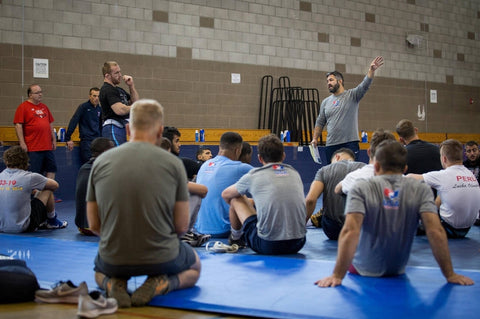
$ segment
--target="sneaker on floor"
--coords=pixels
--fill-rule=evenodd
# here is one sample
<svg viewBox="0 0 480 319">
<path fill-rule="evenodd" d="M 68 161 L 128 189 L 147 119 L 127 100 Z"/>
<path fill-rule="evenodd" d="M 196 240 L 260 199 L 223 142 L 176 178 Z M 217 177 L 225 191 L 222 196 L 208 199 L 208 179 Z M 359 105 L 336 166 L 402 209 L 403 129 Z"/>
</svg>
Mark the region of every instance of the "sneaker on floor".
<svg viewBox="0 0 480 319">
<path fill-rule="evenodd" d="M 227 245 L 219 241 L 215 241 L 217 242 L 211 242 L 207 243 L 206 248 L 207 252 L 222 253 L 235 253 L 239 250 L 239 246 L 236 244 L 231 245 Z"/>
<path fill-rule="evenodd" d="M 317 212 L 317 213 L 312 215 L 310 219 L 313 225 L 317 228 L 321 228 L 321 221 L 323 214 L 323 209 L 322 209 Z"/>
<path fill-rule="evenodd" d="M 232 235 L 231 233 L 228 239 L 228 243 L 231 245 L 237 245 L 239 249 L 240 248 L 245 248 L 246 246 L 246 244 L 243 235 L 238 239 L 233 239 Z"/>
<path fill-rule="evenodd" d="M 116 299 L 119 308 L 126 308 L 131 307 L 131 300 L 130 296 L 127 291 L 127 280 L 123 279 L 115 278 L 110 278 L 107 282 L 106 292 L 108 297 Z"/>
<path fill-rule="evenodd" d="M 88 289 L 87 284 L 83 281 L 79 286 L 75 286 L 70 280 L 66 282 L 60 281 L 53 289 L 49 290 L 37 290 L 35 293 L 35 301 L 39 302 L 52 303 L 78 303 L 79 296 L 86 295 L 88 294 Z"/>
<path fill-rule="evenodd" d="M 150 302 L 154 296 L 159 295 L 163 295 L 167 293 L 169 286 L 168 278 L 165 274 L 160 276 L 149 276 L 145 281 L 138 289 L 134 291 L 131 298 L 133 306 L 144 306 Z"/>
<path fill-rule="evenodd" d="M 89 228 L 84 228 L 78 227 L 79 232 L 83 235 L 88 236 L 96 236 L 96 234 L 92 232 Z"/>
<path fill-rule="evenodd" d="M 113 298 L 106 298 L 98 291 L 93 291 L 86 295 L 81 295 L 79 298 L 77 315 L 81 317 L 91 318 L 95 318 L 101 315 L 108 314 L 112 314 L 116 312 L 118 308 L 117 300 Z"/>
<path fill-rule="evenodd" d="M 183 235 L 180 239 L 180 240 L 185 242 L 192 246 L 193 247 L 199 247 L 201 246 L 211 238 L 211 235 L 203 234 L 197 234 L 193 232 L 187 232 L 187 233 Z"/>
<path fill-rule="evenodd" d="M 62 221 L 57 218 L 57 214 L 54 214 L 56 215 L 52 218 L 47 218 L 45 225 L 45 228 L 50 229 L 58 229 L 67 227 L 68 223 L 67 221 Z"/>
</svg>

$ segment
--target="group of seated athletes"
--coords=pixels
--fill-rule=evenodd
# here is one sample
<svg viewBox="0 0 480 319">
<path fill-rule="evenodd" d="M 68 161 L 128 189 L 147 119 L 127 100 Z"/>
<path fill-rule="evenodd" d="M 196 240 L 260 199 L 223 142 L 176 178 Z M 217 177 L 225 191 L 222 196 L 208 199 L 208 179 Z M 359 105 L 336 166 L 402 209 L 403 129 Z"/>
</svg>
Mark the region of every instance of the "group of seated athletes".
<svg viewBox="0 0 480 319">
<path fill-rule="evenodd" d="M 448 248 L 447 236 L 453 238 L 464 237 L 477 219 L 480 208 L 480 188 L 476 177 L 463 163 L 463 145 L 457 140 L 449 139 L 440 144 L 438 158 L 443 169 L 419 174 L 407 173 L 410 150 L 405 140 L 396 141 L 389 131 L 377 130 L 372 137 L 367 165 L 354 161 L 355 156 L 349 149 L 339 148 L 332 157 L 331 164 L 319 168 L 306 199 L 300 174 L 290 165 L 285 163 L 284 144 L 273 133 L 258 140 L 258 159 L 262 166 L 255 168 L 238 160 L 242 151 L 243 139 L 237 132 L 226 132 L 221 136 L 218 154 L 201 164 L 194 184 L 188 181 L 184 166 L 164 139 L 163 109 L 157 101 L 140 99 L 132 107 L 130 118 L 131 141 L 115 148 L 108 139 L 99 138 L 92 143 L 93 159 L 80 169 L 77 181 L 77 223 L 82 233 L 100 235 L 99 251 L 95 261 L 95 280 L 124 307 L 145 305 L 155 295 L 193 286 L 200 276 L 200 259 L 191 246 L 199 246 L 212 238 L 227 238 L 230 246 L 247 247 L 260 254 L 294 254 L 302 249 L 306 241 L 307 225 L 311 219 L 314 225 L 322 227 L 329 238 L 338 240 L 338 256 L 332 275 L 316 282 L 319 287 L 339 286 L 347 273 L 378 277 L 404 274 L 414 237 L 421 229 L 428 238 L 435 258 L 448 282 L 464 285 L 474 284 L 471 279 L 454 272 Z M 28 172 L 28 154 L 17 145 L 4 152 L 3 158 L 7 168 L 0 173 L 0 232 L 35 231 L 49 218 L 56 217 L 53 195 L 58 183 L 39 174 Z M 126 282 L 130 276 L 148 275 L 146 282 L 131 296 L 126 293 Z M 323 211 L 313 215 L 317 199 L 323 194 Z M 190 204 L 195 197 L 200 198 L 196 205 Z M 200 191 L 192 184 L 203 185 Z"/>
</svg>

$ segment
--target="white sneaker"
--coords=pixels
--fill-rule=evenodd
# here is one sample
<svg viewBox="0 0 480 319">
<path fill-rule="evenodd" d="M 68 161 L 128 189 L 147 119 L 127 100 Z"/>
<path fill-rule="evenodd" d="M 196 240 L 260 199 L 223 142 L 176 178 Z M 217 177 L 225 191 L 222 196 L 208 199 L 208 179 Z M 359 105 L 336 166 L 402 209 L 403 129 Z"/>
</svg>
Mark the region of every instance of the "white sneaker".
<svg viewBox="0 0 480 319">
<path fill-rule="evenodd" d="M 206 250 L 209 252 L 220 253 L 235 253 L 239 250 L 239 246 L 236 244 L 228 245 L 218 241 L 215 242 L 208 242 L 206 246 Z"/>
<path fill-rule="evenodd" d="M 88 294 L 88 289 L 87 284 L 83 281 L 79 286 L 75 286 L 70 280 L 66 282 L 60 281 L 53 289 L 49 290 L 37 290 L 35 293 L 35 301 L 39 302 L 52 303 L 78 303 L 79 296 Z"/>
<path fill-rule="evenodd" d="M 85 295 L 81 295 L 79 298 L 77 315 L 81 317 L 90 318 L 95 318 L 101 315 L 106 314 L 112 314 L 117 311 L 118 307 L 116 299 L 112 298 L 106 298 L 98 291 L 93 291 L 89 294 Z"/>
</svg>

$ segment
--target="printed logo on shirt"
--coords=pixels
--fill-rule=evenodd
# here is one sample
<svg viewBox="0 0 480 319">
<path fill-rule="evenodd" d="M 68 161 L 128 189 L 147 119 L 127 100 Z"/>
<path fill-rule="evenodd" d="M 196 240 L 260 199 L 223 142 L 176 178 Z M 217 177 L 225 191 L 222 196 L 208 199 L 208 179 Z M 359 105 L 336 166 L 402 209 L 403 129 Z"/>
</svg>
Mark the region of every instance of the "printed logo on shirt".
<svg viewBox="0 0 480 319">
<path fill-rule="evenodd" d="M 31 109 L 33 113 L 36 117 L 42 118 L 45 118 L 47 115 L 44 111 L 43 109 L 37 109 L 33 108 Z"/>
<path fill-rule="evenodd" d="M 339 100 L 334 100 L 332 104 L 334 107 L 338 106 L 339 104 Z"/>
<path fill-rule="evenodd" d="M 24 187 L 20 186 L 15 186 L 17 182 L 15 181 L 17 180 L 0 180 L 0 191 L 22 191 Z"/>
<path fill-rule="evenodd" d="M 271 166 L 274 171 L 275 175 L 280 176 L 284 176 L 288 175 L 288 173 L 283 165 L 275 164 Z"/>
<path fill-rule="evenodd" d="M 452 188 L 474 188 L 479 187 L 479 185 L 475 176 L 467 176 L 457 175 L 456 178 L 456 182 L 458 182 L 454 184 Z"/>
<path fill-rule="evenodd" d="M 393 209 L 398 209 L 399 205 L 399 190 L 395 191 L 392 190 L 388 188 L 385 188 L 384 191 L 384 195 L 383 204 L 384 208 L 391 208 L 389 209 L 395 208 Z"/>
</svg>

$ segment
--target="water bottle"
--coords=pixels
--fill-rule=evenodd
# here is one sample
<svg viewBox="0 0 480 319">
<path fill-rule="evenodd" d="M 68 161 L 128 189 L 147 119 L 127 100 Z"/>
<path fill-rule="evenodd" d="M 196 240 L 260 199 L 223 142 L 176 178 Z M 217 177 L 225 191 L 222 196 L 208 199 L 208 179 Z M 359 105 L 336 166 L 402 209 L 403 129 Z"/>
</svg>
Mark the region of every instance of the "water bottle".
<svg viewBox="0 0 480 319">
<path fill-rule="evenodd" d="M 53 132 L 55 136 L 56 141 L 60 140 L 59 139 L 59 137 L 58 137 L 56 129 L 54 127 Z"/>
<path fill-rule="evenodd" d="M 367 132 L 366 132 L 362 130 L 361 133 L 361 142 L 363 143 L 367 143 L 368 141 L 368 136 Z"/>
<path fill-rule="evenodd" d="M 291 141 L 290 134 L 289 130 L 286 130 L 284 133 L 284 137 L 286 142 L 290 142 Z"/>
<path fill-rule="evenodd" d="M 60 142 L 65 142 L 65 128 L 60 128 L 59 130 L 59 134 L 60 138 L 59 137 Z"/>
<path fill-rule="evenodd" d="M 205 133 L 204 129 L 201 129 L 200 132 L 200 142 L 205 142 Z"/>
<path fill-rule="evenodd" d="M 199 142 L 199 131 L 197 130 L 195 130 L 195 142 Z"/>
<path fill-rule="evenodd" d="M 280 133 L 280 138 L 281 142 L 284 142 L 284 133 L 282 130 Z"/>
</svg>

